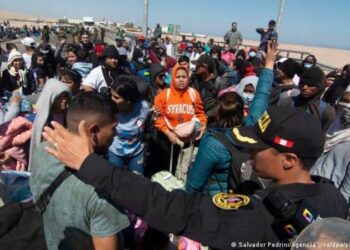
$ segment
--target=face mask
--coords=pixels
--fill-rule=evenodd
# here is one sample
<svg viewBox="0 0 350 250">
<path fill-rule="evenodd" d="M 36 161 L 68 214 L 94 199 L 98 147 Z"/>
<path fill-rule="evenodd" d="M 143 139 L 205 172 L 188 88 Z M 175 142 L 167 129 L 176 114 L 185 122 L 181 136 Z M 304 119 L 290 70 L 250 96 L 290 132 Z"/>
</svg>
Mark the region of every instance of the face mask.
<svg viewBox="0 0 350 250">
<path fill-rule="evenodd" d="M 252 52 L 249 52 L 249 57 L 253 58 L 254 56 L 255 58 L 256 54 L 253 50 Z"/>
<path fill-rule="evenodd" d="M 245 93 L 245 91 L 242 95 L 242 99 L 243 99 L 245 105 L 249 105 L 253 100 L 254 98 L 254 94 L 249 93 Z"/>
<path fill-rule="evenodd" d="M 136 60 L 140 63 L 143 63 L 144 61 L 143 57 L 139 58 Z"/>
<path fill-rule="evenodd" d="M 346 124 L 350 124 L 350 103 L 339 102 L 336 107 L 338 112 L 339 114 L 340 112 L 340 119 Z"/>
<path fill-rule="evenodd" d="M 212 58 L 214 59 L 218 59 L 218 55 L 216 54 L 212 54 Z"/>
<path fill-rule="evenodd" d="M 312 67 L 314 65 L 311 63 L 305 62 L 304 64 L 304 68 L 308 69 Z"/>
<path fill-rule="evenodd" d="M 166 62 L 165 61 L 161 61 L 160 65 L 163 67 L 167 66 L 166 65 Z"/>
</svg>

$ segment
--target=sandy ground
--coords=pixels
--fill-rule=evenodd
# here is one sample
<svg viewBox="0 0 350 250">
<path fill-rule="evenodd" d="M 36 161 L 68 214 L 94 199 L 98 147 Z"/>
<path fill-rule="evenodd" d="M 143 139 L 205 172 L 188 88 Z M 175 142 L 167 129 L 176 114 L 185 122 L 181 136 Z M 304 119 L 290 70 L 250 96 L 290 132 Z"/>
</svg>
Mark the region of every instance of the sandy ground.
<svg viewBox="0 0 350 250">
<path fill-rule="evenodd" d="M 343 67 L 346 64 L 350 64 L 350 50 L 330 48 L 326 48 L 309 46 L 290 44 L 279 44 L 279 48 L 287 50 L 293 50 L 301 52 L 307 52 L 316 56 L 318 60 L 318 62 L 332 67 L 339 68 Z M 25 19 L 30 20 L 30 19 L 35 20 L 39 18 L 31 15 L 0 10 L 0 20 L 5 20 L 9 18 Z M 38 23 L 26 21 L 11 21 L 11 25 L 20 27 L 25 24 L 30 25 L 42 26 L 47 23 Z M 245 40 L 244 43 L 245 45 L 254 47 L 258 46 L 258 41 Z M 213 37 L 216 42 L 223 42 L 222 37 Z M 45 19 L 52 22 L 56 20 Z M 210 37 L 207 38 L 202 41 L 207 41 Z M 44 19 L 44 17 L 39 17 L 40 19 Z M 180 36 L 176 39 L 179 40 Z M 295 53 L 293 56 L 297 56 Z M 202 40 L 201 38 L 197 40 Z"/>
</svg>

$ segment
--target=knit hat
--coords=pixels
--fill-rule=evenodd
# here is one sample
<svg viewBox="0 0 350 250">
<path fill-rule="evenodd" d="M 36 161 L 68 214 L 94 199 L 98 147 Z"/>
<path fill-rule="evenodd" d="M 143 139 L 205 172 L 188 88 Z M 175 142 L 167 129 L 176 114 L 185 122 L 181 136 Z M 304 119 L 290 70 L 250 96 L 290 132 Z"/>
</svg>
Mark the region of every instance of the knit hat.
<svg viewBox="0 0 350 250">
<path fill-rule="evenodd" d="M 279 64 L 278 68 L 288 77 L 291 79 L 296 75 L 294 74 L 300 75 L 301 71 L 301 67 L 299 63 L 292 59 L 288 59 L 286 60 L 280 64 Z"/>
<path fill-rule="evenodd" d="M 102 56 L 104 58 L 110 57 L 117 58 L 119 57 L 119 53 L 115 46 L 113 45 L 109 45 L 107 46 L 103 49 Z"/>
<path fill-rule="evenodd" d="M 16 59 L 23 59 L 22 55 L 19 51 L 15 50 L 12 50 L 9 54 L 8 61 L 8 65 L 9 65 Z"/>
<path fill-rule="evenodd" d="M 303 85 L 314 86 L 321 90 L 325 89 L 326 85 L 326 78 L 324 73 L 320 68 L 315 66 L 316 67 L 312 67 L 306 70 L 301 77 L 299 85 Z"/>
</svg>

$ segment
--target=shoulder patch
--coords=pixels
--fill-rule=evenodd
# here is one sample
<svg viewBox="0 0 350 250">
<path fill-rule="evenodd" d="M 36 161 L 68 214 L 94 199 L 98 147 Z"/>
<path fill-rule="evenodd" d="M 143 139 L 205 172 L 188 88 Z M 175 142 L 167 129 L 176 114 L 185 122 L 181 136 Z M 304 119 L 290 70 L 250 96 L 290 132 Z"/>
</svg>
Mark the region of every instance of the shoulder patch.
<svg viewBox="0 0 350 250">
<path fill-rule="evenodd" d="M 237 210 L 239 207 L 248 205 L 250 201 L 250 198 L 247 196 L 238 194 L 230 193 L 219 193 L 215 195 L 214 195 L 212 199 L 214 204 L 219 208 L 226 210 Z"/>
</svg>

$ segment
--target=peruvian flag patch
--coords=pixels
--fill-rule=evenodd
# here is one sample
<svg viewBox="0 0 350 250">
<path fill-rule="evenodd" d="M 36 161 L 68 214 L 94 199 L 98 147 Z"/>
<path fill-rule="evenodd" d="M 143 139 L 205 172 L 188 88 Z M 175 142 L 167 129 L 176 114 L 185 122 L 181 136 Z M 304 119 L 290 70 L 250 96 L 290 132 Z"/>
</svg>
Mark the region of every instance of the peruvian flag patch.
<svg viewBox="0 0 350 250">
<path fill-rule="evenodd" d="M 294 141 L 287 140 L 280 138 L 282 137 L 276 136 L 274 140 L 274 143 L 280 145 L 284 147 L 291 148 L 293 147 L 294 143 Z"/>
</svg>

